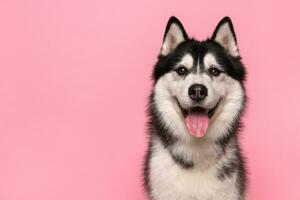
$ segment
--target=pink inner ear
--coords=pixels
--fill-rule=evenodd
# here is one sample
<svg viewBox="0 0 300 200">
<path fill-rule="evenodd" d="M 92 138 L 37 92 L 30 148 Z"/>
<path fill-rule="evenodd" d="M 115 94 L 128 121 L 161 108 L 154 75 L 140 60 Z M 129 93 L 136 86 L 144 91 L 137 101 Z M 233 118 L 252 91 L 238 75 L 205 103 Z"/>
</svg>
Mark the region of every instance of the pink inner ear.
<svg viewBox="0 0 300 200">
<path fill-rule="evenodd" d="M 170 35 L 169 44 L 170 51 L 171 51 L 175 49 L 177 45 L 176 43 L 176 39 L 174 35 Z"/>
<path fill-rule="evenodd" d="M 235 56 L 233 57 L 239 56 L 239 53 L 238 49 L 234 36 L 234 34 L 231 29 L 229 23 L 228 25 L 228 22 L 220 26 L 218 30 L 217 31 L 216 37 L 213 39 L 217 42 L 224 47 L 224 48 L 231 56 Z"/>
<path fill-rule="evenodd" d="M 224 35 L 221 39 L 223 45 L 225 49 L 226 49 L 230 48 L 229 43 L 230 41 L 228 40 L 230 40 L 228 35 Z"/>
</svg>

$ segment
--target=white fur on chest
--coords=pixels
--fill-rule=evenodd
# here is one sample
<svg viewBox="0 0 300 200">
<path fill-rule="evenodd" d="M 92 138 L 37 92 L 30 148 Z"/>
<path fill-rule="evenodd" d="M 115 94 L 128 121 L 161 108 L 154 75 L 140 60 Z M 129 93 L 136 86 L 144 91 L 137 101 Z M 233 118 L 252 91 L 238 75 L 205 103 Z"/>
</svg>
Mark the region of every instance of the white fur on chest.
<svg viewBox="0 0 300 200">
<path fill-rule="evenodd" d="M 185 169 L 173 161 L 168 150 L 164 148 L 161 144 L 155 143 L 153 146 L 153 152 L 150 161 L 150 179 L 151 195 L 154 200 L 238 200 L 238 191 L 235 184 L 237 175 L 235 174 L 229 179 L 219 180 L 217 176 L 217 168 L 212 166 L 208 168 L 202 169 L 197 165 L 189 169 Z"/>
</svg>

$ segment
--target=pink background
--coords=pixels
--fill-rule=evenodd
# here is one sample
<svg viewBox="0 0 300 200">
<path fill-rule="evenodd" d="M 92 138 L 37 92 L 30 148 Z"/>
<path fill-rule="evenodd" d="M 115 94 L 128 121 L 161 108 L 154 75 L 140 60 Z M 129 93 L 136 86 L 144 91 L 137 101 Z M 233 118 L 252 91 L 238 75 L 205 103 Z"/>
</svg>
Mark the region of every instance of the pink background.
<svg viewBox="0 0 300 200">
<path fill-rule="evenodd" d="M 255 0 L 251 1 L 164 1 L 120 1 L 112 0 L 105 2 L 98 0 L 73 1 L 45 0 L 1 0 L 0 6 L 0 200 L 82 200 L 86 199 L 95 200 L 146 199 L 141 187 L 141 173 L 143 156 L 146 148 L 145 118 L 145 106 L 151 83 L 150 74 L 160 47 L 165 26 L 169 16 L 175 15 L 179 17 L 190 35 L 203 39 L 210 35 L 219 20 L 227 14 L 231 17 L 235 26 L 241 53 L 248 70 L 248 79 L 247 84 L 249 103 L 242 139 L 243 148 L 248 160 L 250 182 L 248 200 L 293 200 L 300 199 L 299 184 L 300 152 L 300 110 L 298 105 L 300 100 L 299 90 L 300 78 L 299 54 L 300 16 L 298 1 Z"/>
</svg>

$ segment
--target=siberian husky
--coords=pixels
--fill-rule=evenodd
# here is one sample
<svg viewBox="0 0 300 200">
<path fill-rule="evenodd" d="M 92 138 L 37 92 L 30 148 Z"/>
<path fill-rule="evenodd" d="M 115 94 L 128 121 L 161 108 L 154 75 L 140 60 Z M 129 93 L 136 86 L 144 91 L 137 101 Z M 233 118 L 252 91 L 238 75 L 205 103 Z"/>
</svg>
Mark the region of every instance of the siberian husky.
<svg viewBox="0 0 300 200">
<path fill-rule="evenodd" d="M 246 181 L 246 176 L 243 158 L 238 141 L 238 134 L 241 124 L 240 120 L 246 100 L 245 89 L 243 84 L 245 79 L 245 70 L 242 63 L 233 26 L 229 16 L 221 20 L 210 38 L 201 42 L 189 37 L 180 21 L 175 17 L 171 17 L 168 21 L 163 39 L 163 43 L 153 73 L 153 89 L 149 99 L 149 122 L 148 126 L 149 134 L 149 144 L 144 166 L 144 184 L 150 199 L 155 200 L 243 200 L 245 195 Z"/>
</svg>

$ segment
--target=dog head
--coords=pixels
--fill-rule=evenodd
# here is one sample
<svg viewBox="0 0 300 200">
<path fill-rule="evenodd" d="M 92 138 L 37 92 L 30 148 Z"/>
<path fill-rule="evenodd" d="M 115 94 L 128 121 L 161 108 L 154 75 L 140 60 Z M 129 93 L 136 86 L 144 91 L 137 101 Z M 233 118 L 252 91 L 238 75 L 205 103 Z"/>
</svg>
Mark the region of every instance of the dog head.
<svg viewBox="0 0 300 200">
<path fill-rule="evenodd" d="M 183 26 L 177 18 L 171 17 L 168 22 L 165 32 L 162 45 L 158 59 L 153 72 L 154 84 L 153 99 L 156 109 L 161 117 L 164 124 L 174 134 L 182 138 L 199 138 L 208 137 L 219 138 L 225 135 L 232 125 L 239 116 L 244 104 L 244 95 L 243 82 L 245 78 L 245 70 L 241 60 L 233 27 L 231 20 L 227 17 L 223 18 L 219 23 L 213 33 L 211 38 L 204 41 L 200 41 L 189 38 Z"/>
</svg>

